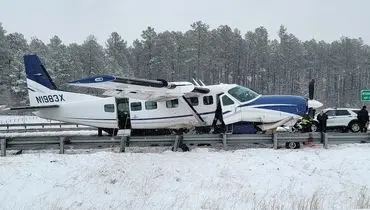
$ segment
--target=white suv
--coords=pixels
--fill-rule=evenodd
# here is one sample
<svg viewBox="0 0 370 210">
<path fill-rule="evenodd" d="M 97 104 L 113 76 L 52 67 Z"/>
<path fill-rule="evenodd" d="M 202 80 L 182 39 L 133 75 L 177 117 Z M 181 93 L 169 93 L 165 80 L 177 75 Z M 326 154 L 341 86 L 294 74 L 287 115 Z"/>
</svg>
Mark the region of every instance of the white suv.
<svg viewBox="0 0 370 210">
<path fill-rule="evenodd" d="M 327 130 L 338 129 L 339 129 L 344 132 L 349 131 L 349 130 L 353 132 L 359 132 L 360 128 L 359 123 L 357 118 L 357 114 L 360 110 L 361 109 L 351 108 L 326 108 L 328 109 L 324 109 L 324 111 L 327 115 L 328 116 L 327 125 Z M 315 114 L 314 122 L 313 131 L 316 131 L 318 126 L 317 115 L 319 114 Z"/>
</svg>

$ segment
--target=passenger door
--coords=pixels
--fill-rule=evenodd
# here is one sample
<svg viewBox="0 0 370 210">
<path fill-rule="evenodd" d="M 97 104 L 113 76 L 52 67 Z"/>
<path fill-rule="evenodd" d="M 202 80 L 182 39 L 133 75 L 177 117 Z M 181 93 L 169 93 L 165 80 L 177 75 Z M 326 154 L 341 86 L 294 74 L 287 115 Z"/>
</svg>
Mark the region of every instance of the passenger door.
<svg viewBox="0 0 370 210">
<path fill-rule="evenodd" d="M 336 122 L 335 121 L 335 110 L 328 110 L 326 113 L 328 117 L 327 123 L 327 127 L 331 127 L 335 126 Z"/>
<path fill-rule="evenodd" d="M 241 117 L 240 108 L 238 103 L 237 103 L 226 94 L 222 94 L 219 99 L 220 99 L 222 107 L 223 117 L 224 122 L 226 125 L 241 121 Z"/>
<path fill-rule="evenodd" d="M 118 121 L 118 125 L 119 129 L 130 129 L 131 127 L 130 118 L 129 103 L 129 99 L 127 98 L 116 98 L 117 114 Z"/>
<path fill-rule="evenodd" d="M 352 117 L 348 110 L 336 110 L 335 114 L 336 116 L 336 126 L 347 126 L 351 120 L 352 118 Z"/>
</svg>

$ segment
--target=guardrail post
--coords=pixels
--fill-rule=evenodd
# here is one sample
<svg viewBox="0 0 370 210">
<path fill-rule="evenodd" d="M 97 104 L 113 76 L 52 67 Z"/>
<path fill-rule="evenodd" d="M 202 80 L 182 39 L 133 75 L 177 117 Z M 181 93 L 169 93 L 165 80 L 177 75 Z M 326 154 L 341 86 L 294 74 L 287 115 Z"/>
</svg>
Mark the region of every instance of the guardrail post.
<svg viewBox="0 0 370 210">
<path fill-rule="evenodd" d="M 223 142 L 223 148 L 226 149 L 227 147 L 227 138 L 226 133 L 223 133 L 222 136 L 223 140 L 222 138 Z"/>
<path fill-rule="evenodd" d="M 325 132 L 321 132 L 321 136 L 324 148 L 327 149 L 328 149 L 328 137 L 326 133 Z"/>
<path fill-rule="evenodd" d="M 272 133 L 273 147 L 274 149 L 278 149 L 278 148 L 277 133 L 275 132 Z"/>
<path fill-rule="evenodd" d="M 176 135 L 174 144 L 173 149 L 173 151 L 177 151 L 178 148 L 180 143 L 181 136 L 180 135 Z"/>
<path fill-rule="evenodd" d="M 59 154 L 64 154 L 64 145 L 65 137 L 60 137 L 59 140 L 60 140 L 59 144 L 60 148 L 60 150 Z"/>
<path fill-rule="evenodd" d="M 126 143 L 128 138 L 128 137 L 124 135 L 124 136 L 121 137 L 120 144 L 120 152 L 125 152 Z"/>
<path fill-rule="evenodd" d="M 1 155 L 0 156 L 6 156 L 6 139 L 1 139 L 0 142 L 1 140 L 0 144 L 1 148 Z"/>
</svg>

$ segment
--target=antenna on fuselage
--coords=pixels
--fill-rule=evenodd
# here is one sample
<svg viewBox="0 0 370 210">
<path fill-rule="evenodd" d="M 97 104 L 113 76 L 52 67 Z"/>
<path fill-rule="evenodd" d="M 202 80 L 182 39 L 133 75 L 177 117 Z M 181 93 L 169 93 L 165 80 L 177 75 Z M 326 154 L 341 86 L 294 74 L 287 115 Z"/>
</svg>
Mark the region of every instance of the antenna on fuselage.
<svg viewBox="0 0 370 210">
<path fill-rule="evenodd" d="M 198 82 L 193 78 L 192 79 L 193 81 L 196 86 L 200 86 Z"/>
<path fill-rule="evenodd" d="M 206 86 L 203 81 L 199 79 L 199 83 L 200 82 L 202 86 Z"/>
</svg>

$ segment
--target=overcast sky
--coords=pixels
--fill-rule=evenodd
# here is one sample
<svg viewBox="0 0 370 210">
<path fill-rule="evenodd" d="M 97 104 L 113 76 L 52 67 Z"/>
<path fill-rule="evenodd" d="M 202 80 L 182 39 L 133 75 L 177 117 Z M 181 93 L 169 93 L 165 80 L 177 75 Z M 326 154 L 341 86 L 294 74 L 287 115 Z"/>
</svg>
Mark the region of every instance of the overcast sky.
<svg viewBox="0 0 370 210">
<path fill-rule="evenodd" d="M 0 0 L 0 21 L 7 32 L 20 32 L 28 39 L 34 36 L 46 42 L 54 35 L 58 35 L 66 45 L 73 42 L 82 43 L 90 33 L 95 35 L 100 43 L 104 43 L 111 32 L 116 31 L 131 45 L 133 40 L 141 37 L 141 32 L 149 26 L 153 27 L 157 33 L 167 30 L 174 31 L 188 31 L 192 22 L 201 21 L 209 25 L 212 30 L 221 25 L 228 25 L 233 28 L 238 28 L 243 34 L 260 26 L 267 28 L 270 38 L 277 38 L 277 33 L 281 24 L 285 25 L 287 29 L 301 40 L 308 40 L 313 38 L 330 42 L 338 39 L 342 36 L 348 36 L 354 38 L 362 37 L 366 44 L 370 44 L 370 0 L 239 0 L 111 0 Z"/>
</svg>

